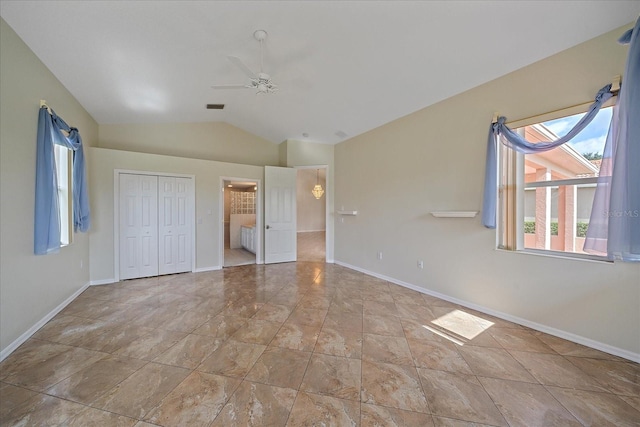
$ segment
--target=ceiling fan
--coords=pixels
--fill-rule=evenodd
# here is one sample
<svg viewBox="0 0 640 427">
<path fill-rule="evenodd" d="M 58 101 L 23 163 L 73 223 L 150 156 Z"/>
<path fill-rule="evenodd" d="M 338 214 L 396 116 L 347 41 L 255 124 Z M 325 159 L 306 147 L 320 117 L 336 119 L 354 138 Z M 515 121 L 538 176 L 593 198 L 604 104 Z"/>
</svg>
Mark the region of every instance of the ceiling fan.
<svg viewBox="0 0 640 427">
<path fill-rule="evenodd" d="M 217 85 L 212 86 L 213 89 L 239 89 L 248 88 L 257 90 L 256 94 L 262 94 L 274 92 L 279 88 L 271 80 L 270 76 L 266 73 L 263 72 L 263 43 L 267 36 L 267 32 L 263 30 L 256 30 L 253 35 L 256 40 L 260 42 L 260 72 L 256 74 L 249 69 L 238 57 L 232 56 L 228 56 L 229 60 L 248 76 L 250 80 L 247 84 Z"/>
</svg>

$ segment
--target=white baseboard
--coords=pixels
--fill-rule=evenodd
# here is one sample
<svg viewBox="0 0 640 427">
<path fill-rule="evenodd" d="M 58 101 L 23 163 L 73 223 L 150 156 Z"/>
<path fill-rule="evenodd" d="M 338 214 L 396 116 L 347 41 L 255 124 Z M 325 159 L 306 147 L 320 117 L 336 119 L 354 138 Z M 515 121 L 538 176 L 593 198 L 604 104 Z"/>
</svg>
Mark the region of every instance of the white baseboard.
<svg viewBox="0 0 640 427">
<path fill-rule="evenodd" d="M 213 267 L 209 267 L 197 268 L 194 270 L 192 271 L 195 273 L 220 270 L 223 268 L 220 266 L 211 266 Z"/>
<path fill-rule="evenodd" d="M 603 343 L 575 334 L 505 313 L 439 293 L 390 277 L 339 261 L 335 261 L 335 264 L 358 271 L 363 273 L 422 293 L 490 315 L 505 320 L 576 343 L 639 363 L 640 363 L 640 354 Z"/>
<path fill-rule="evenodd" d="M 41 319 L 0 352 L 0 363 L 14 351 L 50 320 L 61 311 L 91 285 L 87 283 L 69 297 Z"/>
<path fill-rule="evenodd" d="M 108 284 L 112 284 L 116 282 L 115 278 L 110 278 L 112 279 L 93 280 L 89 282 L 90 287 L 91 286 L 104 285 Z"/>
</svg>

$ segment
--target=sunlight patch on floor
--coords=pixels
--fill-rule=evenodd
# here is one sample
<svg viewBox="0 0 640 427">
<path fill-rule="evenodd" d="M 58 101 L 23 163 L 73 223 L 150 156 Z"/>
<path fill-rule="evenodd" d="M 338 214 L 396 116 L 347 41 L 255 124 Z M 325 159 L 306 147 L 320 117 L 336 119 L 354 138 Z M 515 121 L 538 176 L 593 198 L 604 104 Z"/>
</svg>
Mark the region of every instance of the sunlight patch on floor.
<svg viewBox="0 0 640 427">
<path fill-rule="evenodd" d="M 433 325 L 423 325 L 424 328 L 459 345 L 463 345 L 491 327 L 494 323 L 485 319 L 463 311 L 456 309 L 430 322 Z"/>
</svg>

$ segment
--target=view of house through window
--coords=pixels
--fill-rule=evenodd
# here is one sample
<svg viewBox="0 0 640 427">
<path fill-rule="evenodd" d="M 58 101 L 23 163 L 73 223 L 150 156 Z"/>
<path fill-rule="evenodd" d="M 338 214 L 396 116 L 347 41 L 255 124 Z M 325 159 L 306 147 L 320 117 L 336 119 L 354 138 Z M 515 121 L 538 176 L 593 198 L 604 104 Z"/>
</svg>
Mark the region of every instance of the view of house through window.
<svg viewBox="0 0 640 427">
<path fill-rule="evenodd" d="M 610 107 L 601 109 L 595 119 L 581 133 L 568 143 L 546 152 L 533 154 L 504 153 L 508 148 L 501 146 L 503 164 L 513 163 L 511 173 L 503 171 L 501 189 L 512 189 L 512 195 L 501 194 L 502 238 L 505 247 L 575 253 L 583 253 L 583 246 L 590 218 L 597 180 L 612 112 Z M 565 134 L 583 117 L 584 113 L 517 128 L 517 132 L 531 143 L 552 141 Z"/>
<path fill-rule="evenodd" d="M 72 152 L 68 148 L 54 143 L 54 150 L 58 195 L 60 218 L 60 225 L 61 245 L 63 246 L 71 244 L 72 234 L 72 228 L 71 226 L 72 212 L 71 182 L 72 172 L 71 168 L 72 162 L 71 158 Z"/>
</svg>

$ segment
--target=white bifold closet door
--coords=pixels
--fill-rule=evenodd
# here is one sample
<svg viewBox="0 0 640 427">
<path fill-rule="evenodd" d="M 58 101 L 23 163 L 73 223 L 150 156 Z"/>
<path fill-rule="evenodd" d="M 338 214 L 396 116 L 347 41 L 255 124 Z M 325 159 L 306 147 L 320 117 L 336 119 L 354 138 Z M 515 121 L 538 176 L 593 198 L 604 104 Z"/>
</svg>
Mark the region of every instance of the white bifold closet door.
<svg viewBox="0 0 640 427">
<path fill-rule="evenodd" d="M 158 275 L 158 238 L 157 215 L 157 193 L 158 176 L 120 174 L 119 195 L 120 245 L 119 258 L 120 280 Z"/>
<path fill-rule="evenodd" d="M 191 229 L 193 222 L 189 199 L 191 179 L 187 178 L 129 174 L 120 174 L 119 185 L 119 260 L 120 280 L 191 271 Z"/>
<path fill-rule="evenodd" d="M 186 178 L 166 177 L 160 176 L 158 189 L 159 201 L 158 220 L 159 240 L 159 275 L 191 271 L 191 220 L 192 216 L 189 210 L 189 186 L 191 179 Z"/>
</svg>

